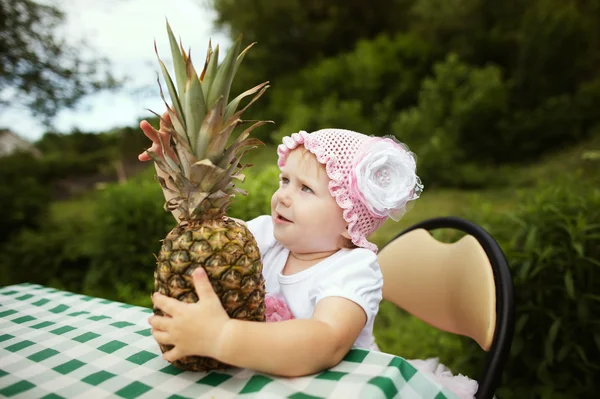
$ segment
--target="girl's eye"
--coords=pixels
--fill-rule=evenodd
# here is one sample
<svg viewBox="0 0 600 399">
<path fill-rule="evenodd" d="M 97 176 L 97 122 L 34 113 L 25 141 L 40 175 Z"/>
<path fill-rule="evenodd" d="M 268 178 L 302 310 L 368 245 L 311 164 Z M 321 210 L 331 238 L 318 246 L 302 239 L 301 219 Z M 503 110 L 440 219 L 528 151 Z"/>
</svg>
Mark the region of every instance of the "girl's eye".
<svg viewBox="0 0 600 399">
<path fill-rule="evenodd" d="M 307 186 L 305 185 L 302 186 L 302 191 L 309 193 L 313 193 L 313 190 Z"/>
<path fill-rule="evenodd" d="M 281 177 L 280 180 L 281 184 L 285 184 L 289 183 L 289 179 L 285 178 L 286 177 Z"/>
</svg>

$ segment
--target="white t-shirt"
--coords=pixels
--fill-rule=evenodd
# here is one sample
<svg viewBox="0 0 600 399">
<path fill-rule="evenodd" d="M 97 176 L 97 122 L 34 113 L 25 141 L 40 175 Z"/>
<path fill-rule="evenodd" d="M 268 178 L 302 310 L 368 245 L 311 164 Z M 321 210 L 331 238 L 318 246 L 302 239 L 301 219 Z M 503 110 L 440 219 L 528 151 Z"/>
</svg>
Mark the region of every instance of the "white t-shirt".
<svg viewBox="0 0 600 399">
<path fill-rule="evenodd" d="M 376 349 L 373 334 L 373 325 L 382 297 L 383 279 L 375 253 L 364 248 L 342 249 L 329 257 L 305 270 L 291 275 L 283 275 L 282 271 L 287 261 L 290 251 L 283 247 L 274 237 L 271 215 L 262 215 L 246 223 L 254 236 L 261 252 L 266 289 L 267 294 L 282 295 L 295 318 L 302 319 L 310 319 L 317 303 L 327 297 L 342 297 L 353 301 L 363 309 L 367 316 L 367 321 L 354 345 L 355 347 L 367 349 Z"/>
</svg>

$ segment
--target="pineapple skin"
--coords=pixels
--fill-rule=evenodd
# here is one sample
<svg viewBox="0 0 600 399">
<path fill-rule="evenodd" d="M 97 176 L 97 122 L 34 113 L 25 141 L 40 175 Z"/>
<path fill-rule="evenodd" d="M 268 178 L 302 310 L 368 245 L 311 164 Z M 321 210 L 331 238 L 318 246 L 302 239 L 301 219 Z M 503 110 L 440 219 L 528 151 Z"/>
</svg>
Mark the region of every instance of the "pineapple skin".
<svg viewBox="0 0 600 399">
<path fill-rule="evenodd" d="M 214 289 L 229 317 L 242 320 L 265 322 L 265 307 L 264 303 L 265 289 L 260 252 L 252 233 L 244 226 L 226 217 L 210 220 L 199 220 L 184 222 L 173 229 L 164 239 L 157 260 L 157 265 L 154 273 L 155 291 L 183 302 L 194 303 L 199 301 L 193 284 L 192 272 L 198 267 L 203 267 Z M 230 366 L 209 357 L 189 356 L 171 363 L 179 368 L 192 371 L 204 371 L 226 368 Z M 159 345 L 163 353 L 171 349 L 170 345 Z M 155 307 L 153 311 L 155 315 L 164 316 L 163 312 Z"/>
</svg>

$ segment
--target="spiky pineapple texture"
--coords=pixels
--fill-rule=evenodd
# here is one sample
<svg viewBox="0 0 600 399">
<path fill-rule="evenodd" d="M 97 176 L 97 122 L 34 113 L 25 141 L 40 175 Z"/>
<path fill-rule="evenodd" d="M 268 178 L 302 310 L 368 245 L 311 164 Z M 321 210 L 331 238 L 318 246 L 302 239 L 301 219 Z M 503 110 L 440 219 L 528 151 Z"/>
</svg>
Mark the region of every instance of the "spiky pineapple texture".
<svg viewBox="0 0 600 399">
<path fill-rule="evenodd" d="M 235 186 L 234 180 L 244 181 L 241 171 L 248 166 L 239 163 L 244 152 L 263 144 L 255 138 L 248 138 L 250 131 L 267 121 L 256 121 L 229 144 L 232 132 L 242 121 L 241 116 L 249 106 L 261 96 L 268 87 L 268 81 L 253 87 L 228 102 L 232 80 L 250 45 L 240 52 L 240 38 L 235 42 L 220 65 L 218 65 L 218 45 L 213 52 L 210 42 L 204 67 L 200 75 L 196 73 L 190 57 L 176 41 L 168 22 L 168 32 L 176 79 L 176 85 L 156 52 L 172 105 L 168 104 L 160 87 L 161 96 L 165 102 L 171 123 L 164 123 L 172 141 L 162 142 L 163 154 L 149 154 L 166 177 L 158 175 L 158 180 L 165 191 L 174 197 L 165 203 L 165 210 L 180 212 L 180 222 L 163 241 L 154 275 L 156 291 L 185 302 L 197 302 L 191 274 L 198 267 L 203 267 L 229 316 L 243 320 L 264 321 L 264 301 L 265 291 L 260 252 L 254 237 L 246 227 L 225 216 L 226 210 L 235 194 L 247 194 Z M 172 363 L 187 370 L 202 371 L 228 366 L 214 359 L 196 356 L 190 356 Z M 245 107 L 238 111 L 241 100 L 253 96 Z M 168 149 L 174 150 L 176 160 L 167 155 Z M 168 346 L 160 345 L 162 351 L 170 350 Z M 154 314 L 162 315 L 161 311 L 155 307 Z"/>
<path fill-rule="evenodd" d="M 231 220 L 213 220 L 201 222 L 193 222 L 188 225 L 175 227 L 165 238 L 157 260 L 157 267 L 154 275 L 156 291 L 184 302 L 193 303 L 198 301 L 191 275 L 196 267 L 204 267 L 213 287 L 229 316 L 236 319 L 255 321 L 265 321 L 264 284 L 260 252 L 252 235 L 246 227 Z M 188 370 L 201 371 L 228 366 L 211 358 L 195 356 L 190 356 L 174 362 L 175 366 Z M 160 345 L 162 352 L 170 350 L 171 346 Z M 155 314 L 164 315 L 159 309 L 154 309 Z"/>
</svg>

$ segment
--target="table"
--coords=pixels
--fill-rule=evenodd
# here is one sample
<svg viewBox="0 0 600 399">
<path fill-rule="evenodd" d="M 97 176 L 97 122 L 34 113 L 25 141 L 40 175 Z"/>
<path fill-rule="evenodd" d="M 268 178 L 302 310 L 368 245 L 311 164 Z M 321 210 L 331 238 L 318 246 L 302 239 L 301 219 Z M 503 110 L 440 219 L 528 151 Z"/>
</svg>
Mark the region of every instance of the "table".
<svg viewBox="0 0 600 399">
<path fill-rule="evenodd" d="M 457 397 L 422 374 L 403 359 L 386 353 L 352 349 L 339 365 L 322 373 L 299 378 L 283 378 L 239 368 L 204 373 L 179 370 L 162 359 L 158 346 L 151 335 L 147 321 L 152 309 L 72 293 L 34 284 L 19 284 L 0 288 L 0 397 L 23 398 L 102 398 L 111 397 L 134 398 L 289 398 L 294 399 L 343 398 L 411 398 L 452 399 Z"/>
</svg>

